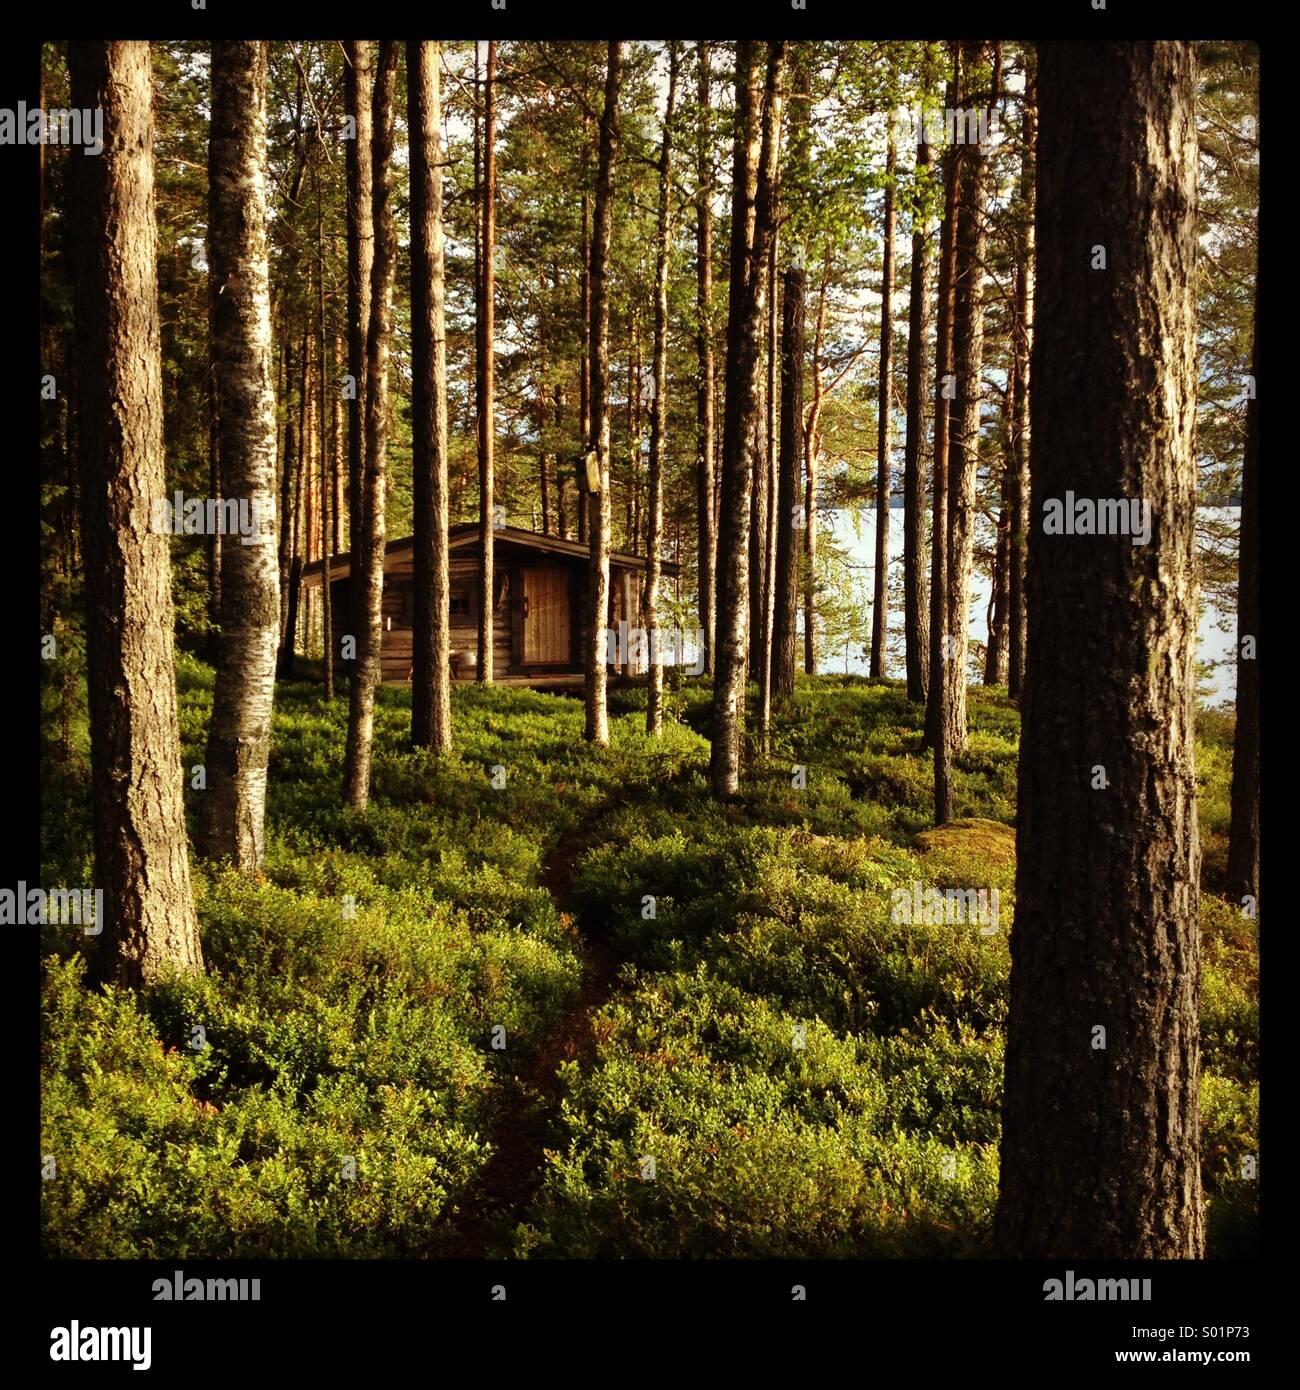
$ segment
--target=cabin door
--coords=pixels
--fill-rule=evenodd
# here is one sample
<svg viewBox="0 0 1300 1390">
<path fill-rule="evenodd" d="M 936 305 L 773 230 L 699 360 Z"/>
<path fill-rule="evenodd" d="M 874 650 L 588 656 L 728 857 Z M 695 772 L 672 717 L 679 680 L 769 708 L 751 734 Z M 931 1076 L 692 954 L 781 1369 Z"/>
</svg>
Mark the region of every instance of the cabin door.
<svg viewBox="0 0 1300 1390">
<path fill-rule="evenodd" d="M 526 567 L 523 572 L 524 590 L 524 664 L 569 664 L 571 655 L 569 570 L 559 566 Z"/>
</svg>

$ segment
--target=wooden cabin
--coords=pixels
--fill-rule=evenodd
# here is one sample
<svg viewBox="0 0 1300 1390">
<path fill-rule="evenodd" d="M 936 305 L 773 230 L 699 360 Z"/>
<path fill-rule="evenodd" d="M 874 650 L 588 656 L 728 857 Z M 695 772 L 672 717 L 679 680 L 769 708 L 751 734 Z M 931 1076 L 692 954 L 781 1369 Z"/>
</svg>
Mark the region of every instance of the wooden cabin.
<svg viewBox="0 0 1300 1390">
<path fill-rule="evenodd" d="M 493 679 L 530 683 L 573 683 L 581 674 L 589 563 L 588 544 L 511 527 L 500 527 L 494 531 Z M 477 521 L 449 528 L 451 659 L 453 679 L 474 680 L 477 669 L 477 633 L 482 596 L 479 583 L 480 539 Z M 386 548 L 383 599 L 382 679 L 386 682 L 409 682 L 412 674 L 415 601 L 413 536 L 388 542 Z M 634 554 L 610 553 L 610 627 L 615 631 L 622 620 L 635 627 L 646 560 Z M 340 660 L 340 641 L 354 626 L 352 555 L 340 554 L 329 563 L 335 661 Z M 317 560 L 303 568 L 303 591 L 322 585 L 324 564 Z M 665 561 L 661 570 L 667 579 L 678 575 L 678 565 Z"/>
</svg>

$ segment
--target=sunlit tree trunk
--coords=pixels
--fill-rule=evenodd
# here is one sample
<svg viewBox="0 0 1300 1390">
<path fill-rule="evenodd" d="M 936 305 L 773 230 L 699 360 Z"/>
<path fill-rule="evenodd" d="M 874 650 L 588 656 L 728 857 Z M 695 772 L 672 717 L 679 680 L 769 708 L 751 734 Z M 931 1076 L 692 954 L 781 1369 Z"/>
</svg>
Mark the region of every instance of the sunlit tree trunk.
<svg viewBox="0 0 1300 1390">
<path fill-rule="evenodd" d="M 612 233 L 614 168 L 620 139 L 619 99 L 623 75 L 624 47 L 621 41 L 609 40 L 603 114 L 600 123 L 600 142 L 590 266 L 590 325 L 591 389 L 589 450 L 596 454 L 600 493 L 583 495 L 588 511 L 590 562 L 588 585 L 588 646 L 585 663 L 585 738 L 599 745 L 608 745 L 606 642 L 610 580 L 609 557 L 611 544 L 608 265 Z"/>
<path fill-rule="evenodd" d="M 697 93 L 699 112 L 697 151 L 696 263 L 697 269 L 697 497 L 699 614 L 703 638 L 703 670 L 713 674 L 713 648 L 716 625 L 716 529 L 714 501 L 714 368 L 711 309 L 713 280 L 712 271 L 712 173 L 708 121 L 711 111 L 709 43 L 697 43 Z"/>
<path fill-rule="evenodd" d="M 355 582 L 365 594 L 365 622 L 358 634 L 358 662 L 351 690 L 344 779 L 347 802 L 358 809 L 368 805 L 376 689 L 381 679 L 382 599 L 384 574 L 386 458 L 388 423 L 388 363 L 392 325 L 392 295 L 396 247 L 392 206 L 392 167 L 394 96 L 399 49 L 397 42 L 384 40 L 380 46 L 373 93 L 372 166 L 374 251 L 370 285 L 370 319 L 367 335 L 365 422 L 365 464 L 362 489 L 365 530 L 353 548 Z"/>
<path fill-rule="evenodd" d="M 673 173 L 673 128 L 681 48 L 676 41 L 669 44 L 669 78 L 659 162 L 659 197 L 654 322 L 653 398 L 651 404 L 651 429 L 649 458 L 646 577 L 644 599 L 645 623 L 653 642 L 648 675 L 647 734 L 656 735 L 662 731 L 663 666 L 658 633 L 658 610 L 663 522 L 663 465 L 666 442 L 668 317 L 668 276 L 672 227 L 671 196 Z"/>
<path fill-rule="evenodd" d="M 478 683 L 492 682 L 495 609 L 494 537 L 493 514 L 495 499 L 494 443 L 495 266 L 496 136 L 496 42 L 489 40 L 484 87 L 484 103 L 481 262 L 481 296 L 477 324 L 478 338 L 476 391 L 478 430 L 479 501 L 479 594 L 477 676 Z"/>
<path fill-rule="evenodd" d="M 407 44 L 408 129 L 410 142 L 411 235 L 412 411 L 415 549 L 414 558 L 415 604 L 413 642 L 412 743 L 441 755 L 451 748 L 449 570 L 446 345 L 444 307 L 444 236 L 442 210 L 440 44 L 414 40 Z"/>
<path fill-rule="evenodd" d="M 221 452 L 226 496 L 248 501 L 258 522 L 253 539 L 229 531 L 222 536 L 222 632 L 205 763 L 207 788 L 200 802 L 197 840 L 207 856 L 230 859 L 239 869 L 256 873 L 263 862 L 266 787 L 279 630 L 279 587 L 275 521 L 275 428 L 267 231 L 266 52 L 261 41 L 219 42 L 212 47 L 212 110 L 209 167 L 209 272 L 212 280 L 211 317 Z"/>
<path fill-rule="evenodd" d="M 891 480 L 890 468 L 893 353 L 893 316 L 896 153 L 891 125 L 888 141 L 886 167 L 887 180 L 884 212 L 879 382 L 878 389 L 877 491 L 875 565 L 872 637 L 869 672 L 872 679 L 882 679 L 886 673 L 888 632 Z"/>
<path fill-rule="evenodd" d="M 201 974 L 203 963 L 188 863 L 174 669 L 169 535 L 154 525 L 153 506 L 165 496 L 161 340 L 158 301 L 150 47 L 143 41 L 70 43 L 71 102 L 79 109 L 103 111 L 103 152 L 70 160 L 71 256 L 74 278 L 81 519 L 86 590 L 87 677 L 91 747 L 96 885 L 104 892 L 96 973 L 101 980 L 148 985 L 170 973 Z"/>
</svg>

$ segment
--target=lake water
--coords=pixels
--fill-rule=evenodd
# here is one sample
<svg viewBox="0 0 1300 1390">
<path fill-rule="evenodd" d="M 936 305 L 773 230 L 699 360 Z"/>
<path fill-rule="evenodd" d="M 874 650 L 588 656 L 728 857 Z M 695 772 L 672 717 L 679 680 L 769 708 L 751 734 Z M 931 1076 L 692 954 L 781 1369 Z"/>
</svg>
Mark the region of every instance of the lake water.
<svg viewBox="0 0 1300 1390">
<path fill-rule="evenodd" d="M 1229 614 L 1226 630 L 1220 626 L 1221 612 L 1204 598 L 1198 632 L 1198 660 L 1215 663 L 1202 689 L 1206 704 L 1230 704 L 1235 698 L 1235 614 Z M 863 623 L 867 620 L 874 586 L 875 512 L 873 506 L 856 513 L 844 511 L 828 513 L 826 519 L 839 544 L 847 550 L 854 583 L 863 596 Z M 849 644 L 847 654 L 843 644 L 836 650 L 825 650 L 819 658 L 819 672 L 866 674 L 869 668 L 869 628 L 865 643 L 860 639 Z M 969 638 L 985 645 L 988 637 L 988 608 L 991 586 L 990 576 L 977 572 L 973 578 Z M 888 649 L 888 675 L 901 679 L 904 659 L 901 599 L 892 600 Z M 890 511 L 890 552 L 895 588 L 900 582 L 904 535 L 904 510 L 899 508 Z M 1202 509 L 1234 524 L 1240 511 L 1237 507 Z M 974 682 L 982 678 L 982 668 L 971 676 Z"/>
</svg>

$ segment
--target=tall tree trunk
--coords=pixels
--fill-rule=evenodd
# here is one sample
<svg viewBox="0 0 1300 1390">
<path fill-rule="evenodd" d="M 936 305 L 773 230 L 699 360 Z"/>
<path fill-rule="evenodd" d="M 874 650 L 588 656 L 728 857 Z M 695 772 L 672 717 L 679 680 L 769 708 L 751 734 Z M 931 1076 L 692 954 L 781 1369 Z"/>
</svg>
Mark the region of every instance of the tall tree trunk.
<svg viewBox="0 0 1300 1390">
<path fill-rule="evenodd" d="M 301 342 L 297 407 L 297 441 L 289 533 L 289 561 L 287 575 L 288 595 L 284 605 L 285 621 L 281 632 L 276 674 L 281 679 L 292 679 L 294 675 L 294 659 L 297 648 L 304 542 L 304 481 L 309 465 L 308 411 L 310 335 L 305 325 Z"/>
<path fill-rule="evenodd" d="M 710 78 L 710 50 L 707 41 L 697 43 L 697 97 L 699 109 L 697 144 L 696 264 L 697 272 L 697 536 L 699 614 L 703 640 L 703 671 L 712 676 L 714 635 L 716 627 L 716 530 L 714 500 L 714 370 L 712 324 L 712 172 L 708 120 L 711 109 Z"/>
<path fill-rule="evenodd" d="M 891 483 L 890 473 L 894 259 L 896 152 L 891 124 L 887 149 L 884 221 L 878 410 L 876 533 L 872 643 L 869 669 L 871 679 L 882 679 L 886 674 L 888 629 Z"/>
<path fill-rule="evenodd" d="M 923 446 L 925 427 L 926 343 L 930 286 L 931 231 L 918 207 L 914 206 L 910 284 L 906 438 L 904 462 L 904 625 L 907 698 L 914 703 L 927 703 L 930 671 L 925 564 L 925 489 Z M 919 124 L 915 166 L 917 182 L 928 179 L 931 160 L 924 118 Z M 927 56 L 924 87 L 928 95 L 933 78 L 933 61 Z"/>
<path fill-rule="evenodd" d="M 948 539 L 947 633 L 951 635 L 951 658 L 943 667 L 946 676 L 945 723 L 951 753 L 963 751 L 966 745 L 970 589 L 972 577 L 983 360 L 985 209 L 985 151 L 979 141 L 961 146 L 957 217 L 952 369 L 957 400 L 949 422 Z M 962 62 L 968 103 L 974 95 L 971 76 L 985 46 L 981 40 L 964 40 Z"/>
<path fill-rule="evenodd" d="M 580 297 L 579 362 L 579 411 L 580 453 L 589 449 L 592 435 L 591 408 L 591 234 L 590 226 L 591 201 L 587 191 L 586 122 L 584 118 L 584 150 Z M 589 499 L 584 487 L 580 487 L 577 503 L 578 520 L 577 538 L 580 543 L 588 543 Z"/>
<path fill-rule="evenodd" d="M 1260 619 L 1260 592 L 1259 585 L 1260 535 L 1258 378 L 1259 356 L 1258 329 L 1259 282 L 1257 269 L 1255 296 L 1255 332 L 1251 371 L 1255 389 L 1246 404 L 1246 438 L 1239 523 L 1239 558 L 1237 626 L 1236 711 L 1227 876 L 1227 892 L 1233 899 L 1253 898 L 1258 908 L 1260 843 L 1260 688 L 1258 650 Z"/>
<path fill-rule="evenodd" d="M 585 739 L 601 746 L 609 744 L 606 659 L 610 576 L 609 557 L 611 544 L 608 265 L 612 232 L 614 171 L 621 134 L 619 103 L 624 61 L 624 43 L 613 40 L 609 41 L 603 113 L 600 121 L 599 152 L 590 261 L 590 311 L 589 330 L 591 382 L 589 450 L 595 454 L 600 486 L 599 494 L 582 494 L 587 511 L 590 560 L 588 583 L 588 647 L 585 657 Z"/>
<path fill-rule="evenodd" d="M 552 451 L 554 467 L 554 499 L 556 534 L 562 539 L 569 539 L 566 463 L 569 455 L 561 450 L 561 442 L 566 438 L 565 403 L 565 388 L 557 374 L 553 387 L 553 414 L 555 447 Z M 558 305 L 562 302 L 559 258 L 558 253 L 553 257 L 552 270 L 552 303 Z"/>
<path fill-rule="evenodd" d="M 211 316 L 223 474 L 228 497 L 247 500 L 258 522 L 254 539 L 229 531 L 222 538 L 222 635 L 206 754 L 207 788 L 200 802 L 197 843 L 209 857 L 230 858 L 241 871 L 256 873 L 263 863 L 265 804 L 279 624 L 279 601 L 275 527 L 275 403 L 273 395 L 267 223 L 266 52 L 262 42 L 216 42 L 212 46 L 212 110 L 209 167 L 209 261 L 212 289 Z"/>
<path fill-rule="evenodd" d="M 1023 97 L 1022 150 L 1019 209 L 1022 221 L 1016 279 L 1016 302 L 1012 381 L 1014 396 L 1012 468 L 1009 491 L 1011 532 L 1009 557 L 1008 624 L 1008 693 L 1012 699 L 1020 699 L 1023 692 L 1026 644 L 1025 567 L 1030 523 L 1029 505 L 1030 497 L 1029 459 L 1030 449 L 1030 363 L 1034 318 L 1036 82 L 1033 46 L 1025 48 L 1025 83 Z"/>
<path fill-rule="evenodd" d="M 87 678 L 93 773 L 92 782 L 96 882 L 104 894 L 96 975 L 127 985 L 152 984 L 170 972 L 203 973 L 203 964 L 187 854 L 174 667 L 169 537 L 153 525 L 152 507 L 164 494 L 163 388 L 157 287 L 150 48 L 147 42 L 73 42 L 69 49 L 71 100 L 78 109 L 103 111 L 103 149 L 100 156 L 69 161 L 79 415 L 80 499 L 86 585 Z"/>
<path fill-rule="evenodd" d="M 773 683 L 778 701 L 794 699 L 797 652 L 798 562 L 796 509 L 803 462 L 803 385 L 806 276 L 801 249 L 784 275 L 781 350 L 779 474 L 776 511 L 777 552 L 775 569 L 773 655 Z M 796 95 L 802 104 L 795 131 L 806 125 L 811 90 L 803 71 Z"/>
<path fill-rule="evenodd" d="M 996 538 L 992 567 L 988 620 L 989 638 L 986 646 L 984 680 L 985 685 L 1006 685 L 1008 672 L 1008 655 L 1009 583 L 1010 579 L 1009 548 L 1011 518 L 1009 492 L 1010 461 L 1006 459 L 1000 483 L 1001 500 L 996 527 Z"/>
<path fill-rule="evenodd" d="M 944 219 L 941 233 L 936 338 L 936 390 L 933 455 L 930 620 L 930 681 L 924 741 L 933 749 L 935 825 L 947 824 L 954 815 L 951 782 L 951 744 L 947 735 L 949 686 L 946 669 L 953 656 L 953 641 L 947 628 L 950 551 L 948 512 L 950 429 L 955 380 L 953 370 L 956 270 L 958 185 L 960 177 L 960 149 L 954 145 L 946 154 Z M 961 97 L 961 52 L 953 45 L 953 76 L 948 87 L 948 109 L 955 110 Z"/>
<path fill-rule="evenodd" d="M 830 257 L 828 253 L 823 260 L 823 270 L 819 293 L 812 361 L 813 396 L 804 428 L 804 453 L 806 466 L 804 530 L 804 559 L 807 581 L 804 597 L 804 669 L 806 675 L 815 675 L 817 658 L 815 616 L 816 581 L 818 461 L 818 427 L 822 398 L 821 364 L 826 320 L 827 293 L 830 274 Z"/>
<path fill-rule="evenodd" d="M 673 40 L 669 45 L 669 78 L 659 162 L 659 196 L 654 323 L 653 397 L 651 405 L 646 566 L 644 601 L 645 625 L 651 635 L 647 706 L 647 734 L 658 735 L 662 729 L 663 670 L 661 646 L 658 634 L 658 594 L 660 581 L 663 522 L 663 461 L 666 439 L 668 304 L 668 280 L 672 222 L 670 197 L 673 177 L 673 125 L 679 72 L 680 44 Z"/>
<path fill-rule="evenodd" d="M 546 384 L 548 373 L 547 336 L 547 322 L 545 314 L 540 314 L 538 325 L 538 343 L 539 359 L 535 384 L 536 410 L 536 421 L 539 441 L 538 470 L 543 534 L 552 534 L 552 511 L 549 444 L 550 440 L 550 412 L 551 402 Z M 544 282 L 541 293 L 545 292 Z"/>
<path fill-rule="evenodd" d="M 346 142 L 348 285 L 348 373 L 351 379 L 348 397 L 348 496 L 353 612 L 347 616 L 354 631 L 358 658 L 366 617 L 366 596 L 359 580 L 360 552 L 368 532 L 364 515 L 365 497 L 362 483 L 366 453 L 364 441 L 368 329 L 370 318 L 370 286 L 374 253 L 372 146 L 373 142 L 372 117 L 373 81 L 371 41 L 348 40 L 345 44 L 345 111 L 355 124 L 355 138 Z"/>
<path fill-rule="evenodd" d="M 407 44 L 408 126 L 410 143 L 412 356 L 415 608 L 413 642 L 412 743 L 441 755 L 451 748 L 449 571 L 446 344 L 444 306 L 445 247 L 442 211 L 440 44 L 414 40 Z"/>
<path fill-rule="evenodd" d="M 751 467 L 749 547 L 749 619 L 747 677 L 761 686 L 764 660 L 764 600 L 768 519 L 767 474 L 767 352 L 769 335 L 768 310 L 770 303 L 769 276 L 769 255 L 765 254 L 762 265 L 753 268 L 761 283 L 759 292 L 764 302 L 764 320 L 761 326 L 758 390 L 753 428 L 754 436 Z"/>
<path fill-rule="evenodd" d="M 755 436 L 761 392 L 759 383 L 765 312 L 765 267 L 774 225 L 778 133 L 780 129 L 785 42 L 769 43 L 761 120 L 754 120 L 758 94 L 751 76 L 756 69 L 753 41 L 742 40 L 738 42 L 736 71 L 738 122 L 733 186 L 732 313 L 729 317 L 719 568 L 719 639 L 716 652 L 717 674 L 714 685 L 711 768 L 714 796 L 725 800 L 739 792 L 744 728 L 745 667 L 748 631 L 748 535 L 750 492 L 755 477 Z M 752 248 L 746 255 L 747 227 L 753 223 Z"/>
<path fill-rule="evenodd" d="M 635 554 L 637 546 L 636 498 L 641 439 L 639 406 L 642 387 L 640 361 L 638 316 L 634 304 L 630 317 L 630 326 L 627 371 L 628 442 L 629 459 L 628 478 L 625 501 L 626 507 L 625 534 L 626 548 Z M 626 615 L 631 623 L 631 615 Z"/>
<path fill-rule="evenodd" d="M 205 645 L 207 660 L 215 667 L 219 659 L 220 650 L 221 574 L 221 544 L 219 532 L 214 531 L 207 539 L 208 609 L 209 628 Z M 209 485 L 211 499 L 220 504 L 222 489 L 220 465 L 220 438 L 216 380 L 216 365 L 212 355 L 211 333 L 209 335 L 208 410 L 209 438 Z"/>
<path fill-rule="evenodd" d="M 346 364 L 347 358 L 346 342 L 342 334 L 336 331 L 331 340 L 330 374 L 335 387 L 333 394 L 333 447 L 331 461 L 332 483 L 332 551 L 336 556 L 344 552 L 344 518 L 347 500 L 346 432 L 344 418 L 344 401 L 342 392 L 338 389 L 340 364 Z"/>
<path fill-rule="evenodd" d="M 752 502 L 748 502 L 744 526 L 736 535 L 727 530 L 722 513 L 727 430 L 736 428 L 741 396 L 730 391 L 731 374 L 738 360 L 739 338 L 751 273 L 761 132 L 763 71 L 755 44 L 748 48 L 750 66 L 746 70 L 749 96 L 743 107 L 737 98 L 732 162 L 744 158 L 745 187 L 740 195 L 734 186 L 736 170 L 733 166 L 732 234 L 728 283 L 728 301 L 722 457 L 724 462 L 718 469 L 715 516 L 719 531 L 715 552 L 716 626 L 714 637 L 715 693 L 718 656 L 728 619 L 723 610 L 722 573 L 727 562 L 726 548 L 741 536 L 747 551 Z M 742 670 L 738 716 L 742 731 L 744 726 L 745 674 Z M 746 624 L 748 620 L 749 588 L 749 557 L 747 552 L 744 565 Z M 752 440 L 734 446 L 747 456 Z M 753 480 L 750 466 L 746 496 Z M 747 638 L 743 666 L 748 664 Z M 741 198 L 738 222 L 737 196 Z M 748 427 L 752 435 L 752 418 Z"/>
<path fill-rule="evenodd" d="M 478 336 L 476 391 L 478 423 L 479 506 L 479 589 L 482 597 L 478 618 L 477 681 L 484 684 L 493 681 L 493 646 L 495 610 L 494 539 L 493 514 L 495 499 L 494 457 L 495 239 L 496 165 L 495 154 L 496 42 L 489 40 L 484 89 L 484 109 L 480 311 L 477 322 Z"/>
<path fill-rule="evenodd" d="M 279 648 L 282 653 L 287 640 L 288 626 L 289 578 L 293 555 L 293 491 L 297 470 L 297 429 L 293 402 L 295 365 L 292 327 L 285 322 L 282 355 L 284 366 L 284 381 L 279 403 L 285 416 L 284 443 L 281 466 L 280 489 L 278 564 L 279 596 Z"/>
<path fill-rule="evenodd" d="M 370 286 L 370 319 L 366 337 L 365 462 L 362 485 L 365 532 L 354 547 L 354 581 L 364 596 L 365 621 L 358 634 L 358 661 L 351 689 L 344 777 L 346 798 L 350 806 L 360 809 L 368 805 L 373 744 L 374 702 L 381 677 L 382 599 L 384 578 L 386 455 L 388 423 L 388 361 L 392 323 L 392 295 L 396 247 L 392 203 L 392 168 L 394 97 L 399 44 L 384 39 L 380 46 L 373 91 L 372 152 L 372 220 L 374 247 Z"/>
<path fill-rule="evenodd" d="M 332 506 L 334 489 L 332 471 L 333 450 L 328 435 L 330 375 L 327 359 L 325 285 L 325 247 L 321 190 L 323 146 L 316 176 L 318 264 L 317 268 L 318 290 L 319 432 L 320 448 L 321 526 L 321 553 L 323 561 L 321 592 L 321 620 L 326 700 L 332 701 L 334 694 L 334 680 L 332 626 Z"/>
<path fill-rule="evenodd" d="M 776 546 L 775 513 L 777 501 L 776 494 L 779 342 L 777 330 L 778 314 L 778 233 L 775 228 L 769 243 L 766 278 L 767 310 L 766 353 L 767 362 L 763 448 L 759 456 L 764 497 L 761 511 L 764 524 L 761 532 L 763 568 L 763 582 L 761 588 L 758 679 L 759 687 L 759 745 L 762 756 L 766 758 L 770 751 Z"/>
<path fill-rule="evenodd" d="M 1032 512 L 1045 520 L 1029 548 L 1029 669 L 1023 708 L 1017 824 L 1017 909 L 1013 932 L 997 1244 L 1007 1255 L 1047 1259 L 1197 1258 L 1203 1254 L 1204 1225 L 1199 1146 L 1199 872 L 1194 731 L 1197 606 L 1195 570 L 1196 200 L 1195 70 L 1192 43 L 1123 41 L 1040 45 L 1039 318 L 1033 360 Z M 1142 499 L 1154 524 L 1147 544 L 1126 535 L 1059 535 L 1045 525 L 1069 489 L 1080 499 Z M 1106 248 L 1106 269 L 1095 268 L 1097 246 Z"/>
</svg>

